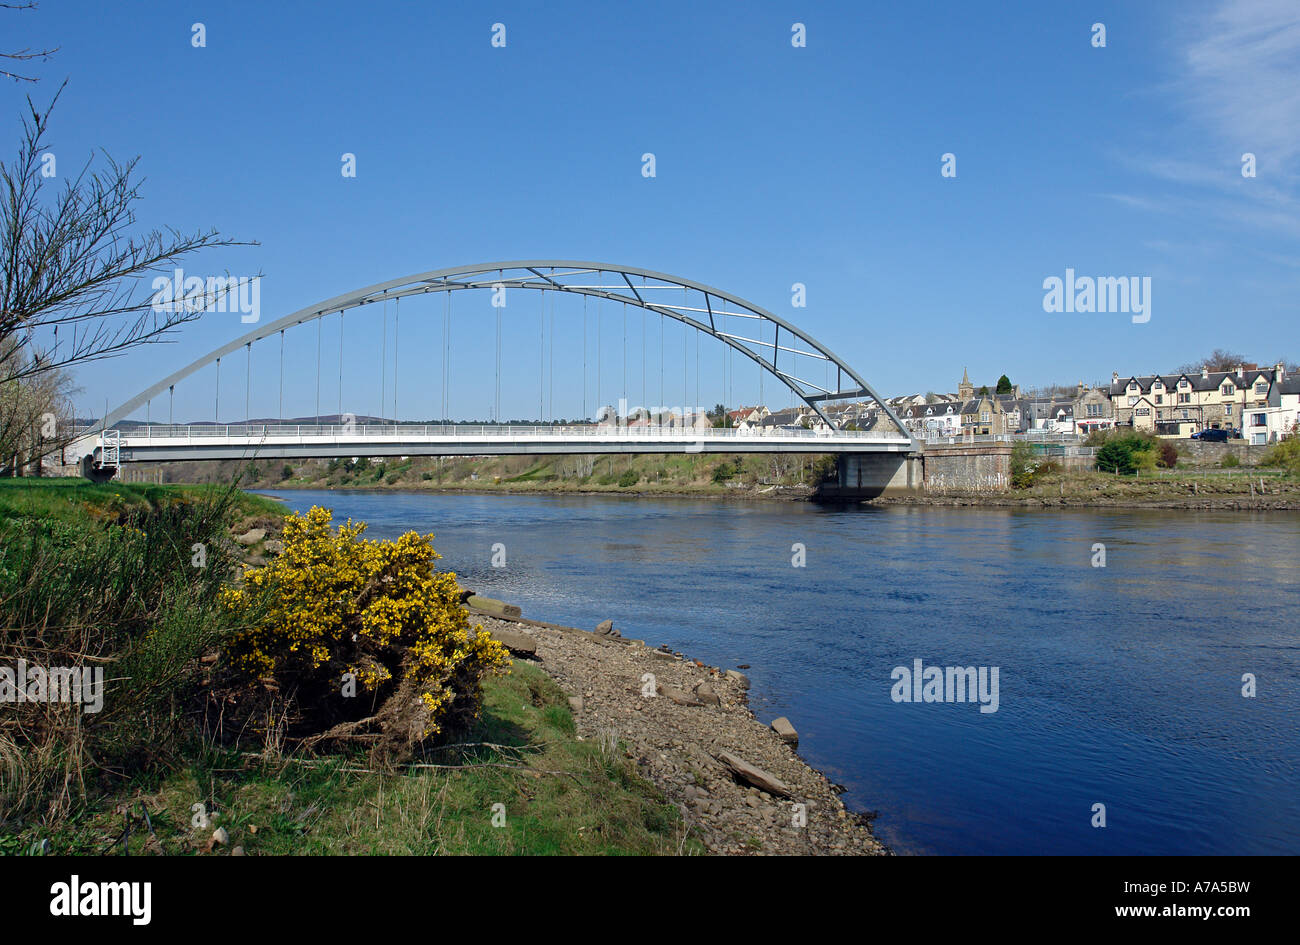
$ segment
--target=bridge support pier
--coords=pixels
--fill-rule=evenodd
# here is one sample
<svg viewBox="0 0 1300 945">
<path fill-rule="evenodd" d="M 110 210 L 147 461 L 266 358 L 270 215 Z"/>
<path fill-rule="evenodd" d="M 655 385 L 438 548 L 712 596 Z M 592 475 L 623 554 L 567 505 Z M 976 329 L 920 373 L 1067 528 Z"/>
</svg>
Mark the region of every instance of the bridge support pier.
<svg viewBox="0 0 1300 945">
<path fill-rule="evenodd" d="M 816 498 L 829 501 L 870 499 L 883 495 L 912 493 L 922 490 L 923 470 L 920 454 L 894 453 L 846 453 L 837 455 L 836 479 L 822 484 Z"/>
<path fill-rule="evenodd" d="M 89 454 L 81 458 L 80 468 L 82 477 L 96 483 L 103 483 L 112 480 L 117 472 L 117 467 L 95 467 L 93 454 Z"/>
</svg>

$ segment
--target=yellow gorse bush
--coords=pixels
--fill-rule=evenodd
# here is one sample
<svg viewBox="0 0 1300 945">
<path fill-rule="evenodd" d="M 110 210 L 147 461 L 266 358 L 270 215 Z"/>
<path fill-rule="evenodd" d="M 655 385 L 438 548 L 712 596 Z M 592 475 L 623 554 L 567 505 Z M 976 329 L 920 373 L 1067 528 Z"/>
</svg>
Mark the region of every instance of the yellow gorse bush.
<svg viewBox="0 0 1300 945">
<path fill-rule="evenodd" d="M 264 566 L 246 571 L 242 585 L 226 588 L 221 600 L 238 627 L 226 645 L 226 656 L 237 671 L 325 700 L 340 692 L 346 672 L 354 675 L 358 690 L 385 697 L 399 690 L 424 702 L 418 721 L 426 737 L 439 733 L 450 705 L 477 713 L 482 675 L 509 665 L 507 649 L 485 632 L 469 626 L 454 573 L 436 571 L 432 537 L 409 532 L 390 542 L 364 539 L 365 524 L 348 521 L 334 530 L 330 510 L 314 506 L 304 515 L 294 514 L 285 519 L 282 554 Z M 349 703 L 373 705 L 375 700 L 355 698 Z"/>
</svg>

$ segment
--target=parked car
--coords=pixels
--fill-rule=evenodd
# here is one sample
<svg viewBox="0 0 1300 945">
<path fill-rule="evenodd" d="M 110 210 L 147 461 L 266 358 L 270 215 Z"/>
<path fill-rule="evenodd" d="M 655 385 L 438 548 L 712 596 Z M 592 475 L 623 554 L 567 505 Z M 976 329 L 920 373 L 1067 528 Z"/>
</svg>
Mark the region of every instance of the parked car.
<svg viewBox="0 0 1300 945">
<path fill-rule="evenodd" d="M 1222 429 L 1206 429 L 1199 432 L 1192 434 L 1192 439 L 1198 439 L 1210 442 L 1226 442 L 1229 438 L 1229 431 Z"/>
</svg>

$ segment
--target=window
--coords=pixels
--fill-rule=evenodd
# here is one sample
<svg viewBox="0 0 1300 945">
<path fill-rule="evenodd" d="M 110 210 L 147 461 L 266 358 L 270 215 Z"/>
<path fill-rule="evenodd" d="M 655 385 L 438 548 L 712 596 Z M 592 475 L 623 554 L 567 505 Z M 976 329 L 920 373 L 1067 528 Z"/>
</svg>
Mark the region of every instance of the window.
<svg viewBox="0 0 1300 945">
<path fill-rule="evenodd" d="M 1181 404 L 1184 403 L 1191 403 L 1191 397 L 1190 393 L 1179 393 L 1177 396 L 1177 402 Z"/>
<path fill-rule="evenodd" d="M 1129 392 L 1135 392 L 1139 390 L 1139 386 L 1135 383 L 1131 383 L 1128 387 Z"/>
<path fill-rule="evenodd" d="M 989 412 L 985 411 L 980 413 L 980 423 L 990 423 L 991 417 Z"/>
<path fill-rule="evenodd" d="M 1230 384 L 1224 384 L 1221 390 L 1222 396 L 1232 396 L 1235 391 L 1234 385 Z"/>
<path fill-rule="evenodd" d="M 1128 396 L 1128 406 L 1132 407 L 1136 405 L 1138 401 L 1138 396 Z"/>
<path fill-rule="evenodd" d="M 1233 405 L 1229 403 L 1224 405 L 1224 412 L 1226 417 L 1231 417 L 1233 413 Z"/>
<path fill-rule="evenodd" d="M 1155 404 L 1163 404 L 1163 395 L 1157 394 L 1155 397 Z"/>
<path fill-rule="evenodd" d="M 1266 415 L 1262 413 L 1256 413 L 1251 415 L 1251 424 L 1257 426 L 1266 426 Z"/>
<path fill-rule="evenodd" d="M 1087 416 L 1092 417 L 1100 417 L 1102 414 L 1102 408 L 1100 404 L 1088 404 L 1086 407 Z"/>
<path fill-rule="evenodd" d="M 1190 385 L 1189 381 L 1184 379 L 1179 382 L 1178 386 L 1180 390 L 1185 390 L 1189 389 Z"/>
<path fill-rule="evenodd" d="M 1264 382 L 1260 382 L 1255 385 L 1255 392 L 1257 396 L 1266 396 L 1268 391 L 1268 385 Z"/>
</svg>

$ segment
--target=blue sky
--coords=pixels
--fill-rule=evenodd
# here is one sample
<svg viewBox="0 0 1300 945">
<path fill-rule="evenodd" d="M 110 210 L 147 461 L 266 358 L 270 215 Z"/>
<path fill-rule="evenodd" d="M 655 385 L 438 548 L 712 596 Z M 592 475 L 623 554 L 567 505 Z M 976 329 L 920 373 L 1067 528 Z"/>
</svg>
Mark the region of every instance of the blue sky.
<svg viewBox="0 0 1300 945">
<path fill-rule="evenodd" d="M 48 140 L 66 174 L 98 147 L 119 158 L 141 155 L 141 225 L 207 228 L 261 243 L 188 260 L 188 273 L 262 274 L 263 321 L 360 286 L 444 266 L 514 258 L 595 259 L 679 274 L 736 293 L 784 316 L 829 346 L 885 394 L 954 389 L 965 366 L 978 384 L 1006 374 L 1026 386 L 1168 369 L 1222 346 L 1260 360 L 1300 358 L 1295 329 L 1300 296 L 1300 4 L 1278 0 L 1146 3 L 775 3 L 545 4 L 125 3 L 107 16 L 101 3 L 44 1 L 35 13 L 3 12 L 8 46 L 61 46 L 36 85 L 2 87 L 13 142 L 23 95 L 44 103 L 68 79 Z M 247 329 L 235 314 L 212 313 L 168 343 L 77 371 L 84 414 L 97 414 Z M 1151 277 L 1151 321 L 1136 325 L 1123 313 L 1044 313 L 1043 280 L 1069 268 L 1088 275 Z M 434 416 L 441 358 L 431 321 L 412 306 L 402 318 L 400 413 L 405 420 Z M 464 304 L 455 414 L 485 418 L 492 402 L 490 301 Z M 347 411 L 378 411 L 379 327 L 358 324 L 345 346 Z M 505 357 L 504 414 L 537 415 L 536 318 Z M 288 354 L 285 414 L 314 411 L 314 332 Z M 578 414 L 572 363 L 580 335 L 557 341 L 557 415 Z M 212 384 L 197 377 L 176 390 L 176 420 L 213 418 Z M 243 365 L 223 366 L 221 420 L 243 417 Z M 254 415 L 275 411 L 267 353 L 253 375 Z M 734 401 L 757 399 L 756 377 L 733 386 Z M 707 353 L 700 402 L 716 403 Z M 807 285 L 807 309 L 791 308 L 792 283 Z M 794 22 L 807 24 L 807 48 L 790 46 Z M 342 153 L 357 155 L 356 179 L 340 175 Z M 326 329 L 325 363 L 338 362 L 338 340 Z M 1256 154 L 1258 177 L 1242 177 L 1242 153 Z M 191 47 L 192 23 L 206 25 L 206 48 Z M 657 177 L 641 176 L 642 153 L 655 153 Z M 956 155 L 957 177 L 940 176 L 943 153 Z M 490 45 L 494 22 L 506 24 L 506 48 Z M 1106 48 L 1091 45 L 1093 22 L 1106 24 Z M 336 363 L 321 408 L 335 409 Z"/>
</svg>

